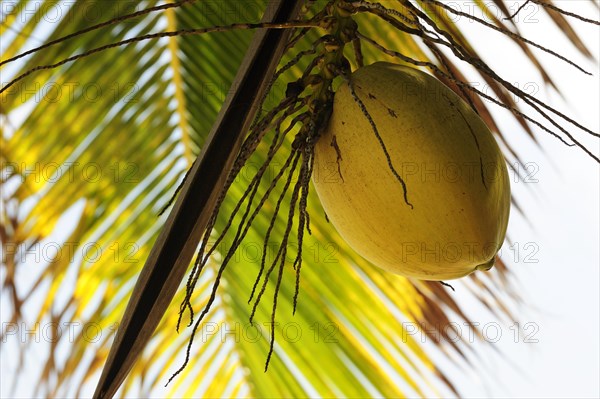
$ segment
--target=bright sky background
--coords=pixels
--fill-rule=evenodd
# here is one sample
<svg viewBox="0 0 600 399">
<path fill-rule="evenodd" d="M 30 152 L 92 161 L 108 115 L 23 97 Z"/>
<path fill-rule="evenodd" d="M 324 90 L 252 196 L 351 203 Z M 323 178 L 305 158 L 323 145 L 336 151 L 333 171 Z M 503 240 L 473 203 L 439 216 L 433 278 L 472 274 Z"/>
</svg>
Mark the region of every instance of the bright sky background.
<svg viewBox="0 0 600 399">
<path fill-rule="evenodd" d="M 517 278 L 524 304 L 520 312 L 521 329 L 528 323 L 533 323 L 523 334 L 540 342 L 526 344 L 523 336 L 515 343 L 514 332 L 509 325 L 502 325 L 502 336 L 497 343 L 479 346 L 483 366 L 471 371 L 455 370 L 454 380 L 466 397 L 552 397 L 600 398 L 600 284 L 599 231 L 600 177 L 598 164 L 578 150 L 566 147 L 554 138 L 538 130 L 539 148 L 531 142 L 512 118 L 502 117 L 501 129 L 510 139 L 525 163 L 531 163 L 536 182 L 512 181 L 512 189 L 528 216 L 527 221 L 513 209 L 509 225 L 509 235 L 522 258 L 514 263 L 515 251 L 503 246 L 503 254 Z M 511 82 L 518 83 L 521 88 L 540 87 L 537 96 L 598 133 L 600 122 L 600 71 L 597 62 L 590 62 L 579 55 L 543 13 L 531 5 L 523 10 L 523 18 L 518 25 L 523 35 L 563 54 L 595 75 L 587 76 L 551 56 L 536 51 L 564 95 L 565 102 L 551 90 L 544 88 L 540 77 L 532 70 L 519 49 L 494 32 L 479 29 L 470 36 L 478 43 L 486 61 Z M 600 31 L 597 26 L 574 22 L 577 31 L 598 61 L 600 47 Z M 555 2 L 559 7 L 599 20 L 598 9 L 588 0 L 563 0 Z M 484 325 L 495 320 L 483 312 L 475 320 Z M 587 140 L 588 147 L 598 155 L 598 141 Z M 489 328 L 489 339 L 494 340 L 496 329 Z M 584 132 L 575 137 L 586 139 Z M 464 6 L 467 2 L 453 2 Z"/>
<path fill-rule="evenodd" d="M 538 182 L 512 181 L 512 189 L 528 214 L 527 221 L 513 209 L 509 227 L 509 236 L 515 244 L 512 251 L 506 244 L 503 251 L 505 261 L 510 265 L 523 298 L 523 305 L 519 312 L 520 336 L 515 340 L 515 325 L 500 323 L 498 342 L 486 345 L 475 343 L 479 356 L 478 369 L 444 369 L 466 397 L 546 397 L 600 397 L 599 375 L 600 371 L 600 282 L 599 233 L 600 175 L 598 165 L 580 150 L 566 147 L 545 133 L 537 131 L 539 147 L 526 137 L 512 117 L 499 111 L 502 130 L 534 173 L 531 177 Z M 563 93 L 565 102 L 552 91 L 545 88 L 539 75 L 532 70 L 520 50 L 499 34 L 463 21 L 486 61 L 508 80 L 527 90 L 537 89 L 536 96 L 565 112 L 596 132 L 600 130 L 599 110 L 600 72 L 597 63 L 588 61 L 578 54 L 563 36 L 536 6 L 531 5 L 522 11 L 519 27 L 525 36 L 562 53 L 595 75 L 589 77 L 551 56 L 536 51 Z M 600 31 L 598 27 L 571 20 L 596 59 L 600 58 Z M 560 0 L 555 3 L 561 7 L 597 20 L 600 15 L 590 0 Z M 467 303 L 465 307 L 474 321 L 489 327 L 487 337 L 492 340 L 496 334 L 496 319 L 476 305 Z M 465 12 L 472 11 L 472 1 L 451 1 Z M 598 154 L 598 141 L 588 140 L 589 147 Z M 521 258 L 513 260 L 517 248 Z M 440 364 L 448 364 L 447 360 L 439 357 Z M 585 133 L 576 135 L 585 142 Z M 525 343 L 527 337 L 538 342 Z"/>
</svg>

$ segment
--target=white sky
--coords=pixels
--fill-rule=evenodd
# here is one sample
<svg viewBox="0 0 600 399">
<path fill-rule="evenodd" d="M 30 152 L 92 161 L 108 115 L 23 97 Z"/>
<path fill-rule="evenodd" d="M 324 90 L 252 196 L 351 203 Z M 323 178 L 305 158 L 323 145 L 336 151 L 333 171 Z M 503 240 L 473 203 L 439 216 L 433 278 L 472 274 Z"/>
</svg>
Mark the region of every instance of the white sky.
<svg viewBox="0 0 600 399">
<path fill-rule="evenodd" d="M 515 244 L 514 251 L 504 246 L 503 254 L 517 278 L 524 301 L 519 320 L 522 330 L 526 323 L 531 323 L 523 333 L 538 343 L 524 343 L 525 337 L 519 337 L 516 343 L 510 325 L 502 325 L 502 338 L 492 345 L 479 345 L 483 366 L 466 374 L 462 371 L 450 374 L 466 397 L 502 397 L 525 398 L 600 397 L 600 326 L 600 286 L 599 231 L 600 177 L 598 164 L 579 150 L 566 147 L 557 140 L 538 130 L 537 136 L 542 148 L 536 148 L 511 117 L 500 118 L 502 131 L 506 133 L 526 164 L 530 163 L 536 182 L 512 181 L 512 189 L 528 216 L 529 224 L 513 209 L 509 226 L 509 235 Z M 474 35 L 487 62 L 511 82 L 530 88 L 540 87 L 536 97 L 544 100 L 594 131 L 599 132 L 600 86 L 598 64 L 586 60 L 576 52 L 559 31 L 549 28 L 550 23 L 543 13 L 531 5 L 522 11 L 528 22 L 521 20 L 518 25 L 523 35 L 563 54 L 595 75 L 586 76 L 563 62 L 536 51 L 563 93 L 566 103 L 551 91 L 545 89 L 539 76 L 533 72 L 516 46 L 507 46 L 507 40 L 492 32 L 480 30 Z M 574 21 L 577 31 L 597 60 L 600 47 L 600 28 Z M 599 14 L 593 3 L 586 0 L 564 0 L 554 2 L 560 7 L 598 20 Z M 482 325 L 495 321 L 488 314 L 472 317 Z M 599 150 L 598 140 L 585 140 L 591 150 L 598 156 Z M 517 262 L 512 261 L 517 247 L 522 259 Z M 493 328 L 489 330 L 491 341 L 496 333 Z M 453 3 L 463 6 L 470 3 L 458 1 Z M 584 140 L 585 133 L 575 135 Z"/>
</svg>

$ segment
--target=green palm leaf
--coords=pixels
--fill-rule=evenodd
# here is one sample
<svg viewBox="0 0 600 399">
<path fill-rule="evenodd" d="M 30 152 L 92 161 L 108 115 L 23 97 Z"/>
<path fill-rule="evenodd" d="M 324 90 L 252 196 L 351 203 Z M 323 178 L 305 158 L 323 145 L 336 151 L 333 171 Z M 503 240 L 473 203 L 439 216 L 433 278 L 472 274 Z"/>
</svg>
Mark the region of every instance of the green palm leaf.
<svg viewBox="0 0 600 399">
<path fill-rule="evenodd" d="M 136 279 L 166 217 L 158 216 L 202 147 L 233 80 L 253 34 L 240 30 L 202 35 L 154 39 L 112 49 L 51 69 L 38 71 L 0 95 L 2 154 L 2 195 L 3 299 L 10 299 L 10 309 L 3 309 L 3 322 L 63 326 L 62 335 L 48 343 L 48 352 L 41 363 L 40 384 L 30 394 L 50 396 L 79 396 L 93 389 Z M 451 341 L 445 328 L 450 321 L 471 322 L 458 297 L 437 284 L 406 279 L 377 270 L 351 250 L 326 221 L 317 197 L 311 192 L 308 206 L 313 234 L 305 239 L 299 305 L 292 315 L 295 270 L 284 269 L 278 303 L 274 356 L 269 371 L 263 373 L 270 340 L 270 321 L 277 275 L 271 274 L 264 299 L 258 304 L 253 326 L 248 321 L 252 307 L 247 303 L 260 263 L 260 251 L 281 184 L 253 224 L 239 251 L 223 275 L 216 302 L 202 324 L 190 353 L 191 362 L 166 389 L 161 387 L 184 361 L 190 330 L 173 334 L 185 290 L 180 290 L 122 388 L 121 395 L 163 395 L 188 397 L 375 396 L 397 397 L 459 394 L 431 357 L 439 348 L 463 367 L 471 362 L 469 345 Z M 260 21 L 266 1 L 196 2 L 122 21 L 57 44 L 25 59 L 1 67 L 3 83 L 36 66 L 50 64 L 97 47 L 147 33 Z M 30 48 L 134 10 L 115 0 L 95 4 L 96 17 L 90 17 L 89 2 L 78 0 L 56 20 L 48 24 L 49 12 L 60 3 L 48 0 L 34 14 L 25 13 L 27 1 L 20 1 L 0 20 L 2 61 Z M 419 38 L 390 28 L 373 14 L 358 15 L 361 33 L 413 58 L 445 65 L 456 78 L 464 80 L 465 64 L 423 46 Z M 493 274 L 475 275 L 459 285 L 500 318 L 511 318 L 517 298 L 512 296 L 510 271 L 500 262 Z M 267 146 L 264 142 L 239 175 L 222 205 L 214 235 L 222 232 L 257 168 L 264 162 Z M 216 271 L 234 236 L 230 231 L 202 274 L 191 301 L 197 311 L 207 303 Z M 476 53 L 455 22 L 430 1 L 415 1 L 462 45 Z M 298 77 L 308 61 L 304 60 L 276 82 L 265 104 L 273 107 L 284 95 L 286 82 Z M 590 53 L 560 13 L 547 11 L 582 54 Z M 427 347 L 414 337 L 414 325 L 437 327 L 437 345 Z M 503 104 L 515 106 L 508 90 L 493 79 L 483 76 Z M 316 39 L 320 33 L 311 31 L 282 59 L 281 66 Z M 527 44 L 512 35 L 549 85 L 554 84 Z M 488 106 L 478 97 L 473 100 L 483 118 L 503 140 Z M 271 238 L 282 237 L 289 207 L 283 204 Z M 390 57 L 365 43 L 363 49 L 366 63 Z M 65 323 L 77 322 L 80 329 L 71 339 L 64 331 Z M 515 114 L 524 131 L 534 137 L 530 121 Z M 284 165 L 287 154 L 279 153 L 272 165 Z M 139 4 L 138 11 L 159 4 L 154 0 Z M 492 16 L 488 3 L 477 2 L 482 11 Z M 493 25 L 503 27 L 512 24 L 493 17 Z M 452 80 L 439 76 L 458 92 L 465 95 Z M 507 146 L 507 157 L 519 159 L 514 149 Z M 386 2 L 384 6 L 401 9 L 401 2 Z M 501 1 L 495 1 L 506 17 L 510 14 Z M 258 194 L 266 192 L 267 181 L 261 184 Z M 25 354 L 30 341 L 16 351 Z M 283 145 L 290 151 L 291 139 Z"/>
</svg>

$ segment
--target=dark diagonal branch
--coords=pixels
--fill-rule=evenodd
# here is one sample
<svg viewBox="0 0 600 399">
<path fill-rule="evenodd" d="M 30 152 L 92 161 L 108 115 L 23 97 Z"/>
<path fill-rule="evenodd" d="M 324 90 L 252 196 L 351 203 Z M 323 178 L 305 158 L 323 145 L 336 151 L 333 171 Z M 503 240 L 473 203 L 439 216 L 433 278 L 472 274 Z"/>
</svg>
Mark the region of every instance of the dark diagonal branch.
<svg viewBox="0 0 600 399">
<path fill-rule="evenodd" d="M 289 30 L 261 30 L 256 34 L 233 84 L 234 89 L 228 97 L 200 155 L 189 175 L 138 279 L 95 392 L 94 398 L 109 398 L 113 396 L 148 342 L 172 299 L 195 253 L 196 248 L 208 222 L 215 203 L 258 107 L 258 103 L 272 76 L 289 38 Z M 299 14 L 302 1 L 278 0 L 268 10 L 262 21 L 272 23 L 281 23 L 292 20 Z"/>
</svg>

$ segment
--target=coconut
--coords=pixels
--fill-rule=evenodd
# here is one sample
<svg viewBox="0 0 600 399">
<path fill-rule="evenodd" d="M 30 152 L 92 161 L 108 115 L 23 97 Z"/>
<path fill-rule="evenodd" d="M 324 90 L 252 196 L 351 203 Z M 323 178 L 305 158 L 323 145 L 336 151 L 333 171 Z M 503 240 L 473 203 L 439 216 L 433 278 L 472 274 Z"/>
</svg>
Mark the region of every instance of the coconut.
<svg viewBox="0 0 600 399">
<path fill-rule="evenodd" d="M 352 74 L 349 82 L 343 83 L 335 94 L 332 114 L 327 126 L 315 146 L 313 183 L 328 218 L 346 242 L 359 254 L 374 265 L 393 273 L 425 280 L 444 280 L 462 277 L 476 270 L 490 270 L 506 234 L 510 204 L 510 185 L 504 157 L 490 130 L 474 110 L 449 88 L 432 76 L 417 69 L 383 62 L 379 62 L 359 69 Z"/>
</svg>

